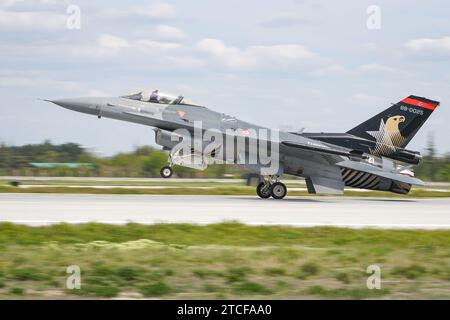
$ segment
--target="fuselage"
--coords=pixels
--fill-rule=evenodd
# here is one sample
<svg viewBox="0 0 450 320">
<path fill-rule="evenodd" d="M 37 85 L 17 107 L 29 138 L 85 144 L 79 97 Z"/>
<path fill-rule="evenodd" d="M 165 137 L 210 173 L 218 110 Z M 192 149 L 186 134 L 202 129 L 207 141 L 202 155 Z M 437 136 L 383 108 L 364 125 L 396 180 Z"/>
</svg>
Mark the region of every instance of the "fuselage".
<svg viewBox="0 0 450 320">
<path fill-rule="evenodd" d="M 244 121 L 232 116 L 214 111 L 206 107 L 187 103 L 164 103 L 160 101 L 154 102 L 148 100 L 134 99 L 127 97 L 83 97 L 77 98 L 56 100 L 50 101 L 60 106 L 75 111 L 97 116 L 135 123 L 155 128 L 156 134 L 156 142 L 169 151 L 173 148 L 175 142 L 171 139 L 174 132 L 183 129 L 194 137 L 199 125 L 202 131 L 213 130 L 218 131 L 225 137 L 231 133 L 241 135 L 247 135 L 250 130 L 271 132 L 271 137 L 266 139 L 273 143 L 273 132 L 276 132 L 278 170 L 275 174 L 279 176 L 284 173 L 307 178 L 312 177 L 326 177 L 335 181 L 340 181 L 347 186 L 394 191 L 394 183 L 390 176 L 394 177 L 394 173 L 385 175 L 380 178 L 376 174 L 364 171 L 369 166 L 379 171 L 397 171 L 397 162 L 361 151 L 350 148 L 343 143 L 339 143 L 339 137 L 334 136 L 293 133 L 275 130 Z M 249 165 L 243 164 L 248 169 L 257 171 L 262 166 L 258 165 Z M 238 156 L 231 158 L 223 158 L 228 163 L 237 163 Z M 336 163 L 343 163 L 350 159 L 350 167 L 337 166 Z M 409 191 L 410 186 L 408 182 L 400 191 L 404 193 Z M 349 141 L 349 135 L 344 135 L 341 142 Z M 251 137 L 247 137 L 245 148 L 250 144 Z M 263 139 L 257 137 L 258 149 Z M 235 149 L 235 153 L 239 154 L 241 150 Z M 330 153 L 334 156 L 331 160 Z M 223 149 L 227 148 L 224 143 Z"/>
</svg>

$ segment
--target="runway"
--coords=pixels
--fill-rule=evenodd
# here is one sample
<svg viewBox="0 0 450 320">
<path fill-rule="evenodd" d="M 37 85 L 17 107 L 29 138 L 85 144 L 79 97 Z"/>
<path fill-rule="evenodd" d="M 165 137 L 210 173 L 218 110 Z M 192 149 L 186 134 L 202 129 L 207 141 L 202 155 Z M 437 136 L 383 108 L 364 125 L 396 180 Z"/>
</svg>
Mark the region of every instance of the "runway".
<svg viewBox="0 0 450 320">
<path fill-rule="evenodd" d="M 391 199 L 369 198 L 311 197 L 289 197 L 282 200 L 265 200 L 254 197 L 233 196 L 131 195 L 78 195 L 56 194 L 0 194 L 0 221 L 31 225 L 46 225 L 58 223 L 77 223 L 96 222 L 116 224 L 124 224 L 130 222 L 150 224 L 157 223 L 184 223 L 207 224 L 228 221 L 238 221 L 242 223 L 253 225 L 329 226 L 349 227 L 358 228 L 365 227 L 388 228 L 445 229 L 450 229 L 450 198 L 430 199 Z"/>
</svg>

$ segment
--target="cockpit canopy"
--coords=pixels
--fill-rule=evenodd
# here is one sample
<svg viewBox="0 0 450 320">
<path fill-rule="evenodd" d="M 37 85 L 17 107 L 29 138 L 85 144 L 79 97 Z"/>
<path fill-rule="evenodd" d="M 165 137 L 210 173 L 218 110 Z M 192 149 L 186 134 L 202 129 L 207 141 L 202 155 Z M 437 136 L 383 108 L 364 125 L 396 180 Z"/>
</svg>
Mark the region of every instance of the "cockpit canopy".
<svg viewBox="0 0 450 320">
<path fill-rule="evenodd" d="M 164 93 L 158 90 L 154 90 L 152 91 L 142 91 L 134 94 L 122 96 L 122 98 L 130 99 L 135 100 L 147 102 L 163 104 L 185 105 L 200 106 L 186 99 L 182 96 L 177 96 L 170 94 Z"/>
</svg>

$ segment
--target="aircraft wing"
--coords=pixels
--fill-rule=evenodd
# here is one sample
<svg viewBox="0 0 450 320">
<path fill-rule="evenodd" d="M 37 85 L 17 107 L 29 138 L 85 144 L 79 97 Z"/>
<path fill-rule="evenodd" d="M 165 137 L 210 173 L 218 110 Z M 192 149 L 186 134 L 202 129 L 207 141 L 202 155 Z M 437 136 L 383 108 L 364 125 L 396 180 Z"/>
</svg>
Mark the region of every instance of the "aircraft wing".
<svg viewBox="0 0 450 320">
<path fill-rule="evenodd" d="M 362 153 L 356 152 L 352 152 L 352 150 L 328 145 L 320 143 L 309 142 L 305 143 L 289 141 L 284 141 L 279 144 L 285 148 L 280 148 L 296 155 L 305 157 L 312 162 L 309 168 L 310 171 L 306 179 L 306 183 L 309 193 L 314 194 L 343 194 L 345 184 L 342 178 L 341 169 L 335 165 L 338 162 L 342 161 L 343 157 L 351 157 L 362 158 Z"/>
<path fill-rule="evenodd" d="M 338 146 L 330 146 L 323 144 L 318 144 L 307 142 L 309 143 L 303 143 L 287 141 L 284 141 L 280 143 L 289 147 L 310 151 L 311 151 L 323 154 L 336 155 L 350 157 L 354 157 L 361 158 L 363 157 L 363 153 L 357 150 L 350 150 L 346 148 L 342 148 Z"/>
</svg>

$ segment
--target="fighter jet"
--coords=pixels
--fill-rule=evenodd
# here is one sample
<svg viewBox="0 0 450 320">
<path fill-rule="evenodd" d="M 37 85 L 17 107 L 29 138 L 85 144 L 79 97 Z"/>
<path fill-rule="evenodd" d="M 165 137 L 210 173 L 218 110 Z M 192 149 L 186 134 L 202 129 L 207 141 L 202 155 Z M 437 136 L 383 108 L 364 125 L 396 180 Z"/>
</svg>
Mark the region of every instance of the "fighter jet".
<svg viewBox="0 0 450 320">
<path fill-rule="evenodd" d="M 261 175 L 261 180 L 256 189 L 257 195 L 262 198 L 283 199 L 287 193 L 286 185 L 279 180 L 283 174 L 305 178 L 308 192 L 312 194 L 343 194 L 345 186 L 355 188 L 386 191 L 401 194 L 407 194 L 413 185 L 424 185 L 424 182 L 414 177 L 413 167 L 421 161 L 420 152 L 404 149 L 439 104 L 439 102 L 415 95 L 411 95 L 344 133 L 322 133 L 277 131 L 250 123 L 192 102 L 181 96 L 166 94 L 156 90 L 143 90 L 134 94 L 115 97 L 87 97 L 52 100 L 46 100 L 67 109 L 92 115 L 100 118 L 109 118 L 136 123 L 152 127 L 155 132 L 156 143 L 169 153 L 167 166 L 161 168 L 161 176 L 165 178 L 172 176 L 174 164 L 204 170 L 210 163 L 238 164 Z M 216 138 L 205 141 L 204 137 L 208 130 L 213 130 Z M 267 159 L 261 156 L 261 150 L 272 156 L 269 171 Z M 189 148 L 179 148 L 181 140 L 189 140 Z M 264 131 L 268 131 L 262 135 L 254 134 Z M 248 159 L 253 157 L 254 162 L 250 163 Z M 213 139 L 216 143 L 211 147 Z M 253 152 L 250 147 L 255 145 Z"/>
</svg>

